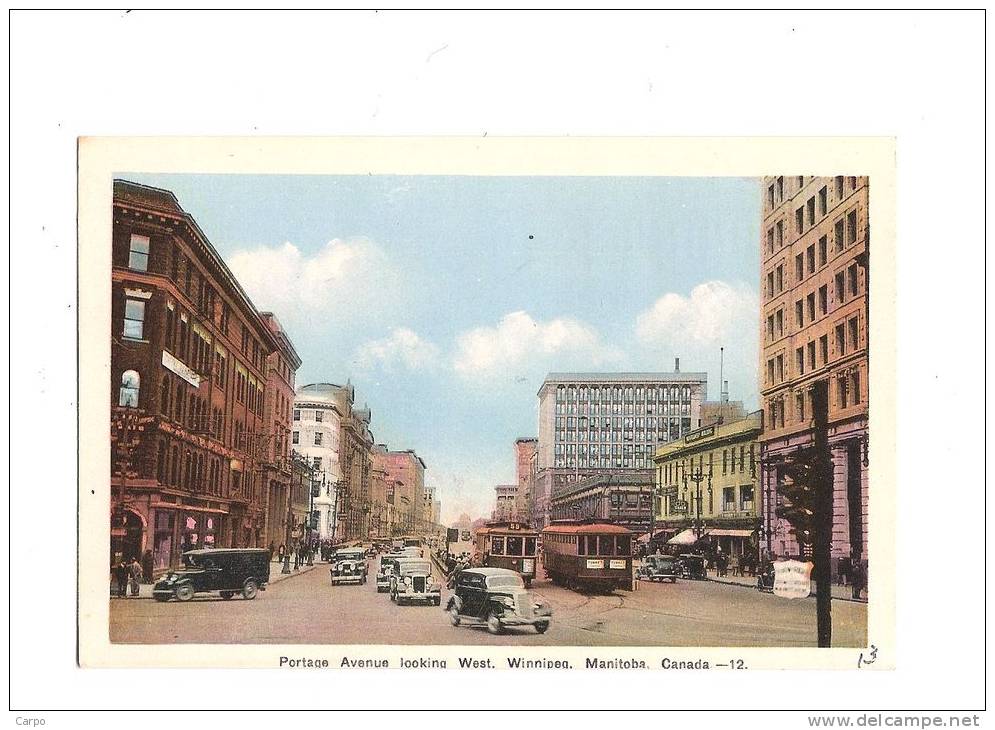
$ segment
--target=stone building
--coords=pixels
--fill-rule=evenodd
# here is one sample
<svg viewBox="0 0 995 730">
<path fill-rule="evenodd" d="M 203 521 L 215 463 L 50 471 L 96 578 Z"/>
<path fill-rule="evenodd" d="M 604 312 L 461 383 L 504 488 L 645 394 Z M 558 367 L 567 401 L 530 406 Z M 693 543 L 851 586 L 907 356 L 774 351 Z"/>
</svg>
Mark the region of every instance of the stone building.
<svg viewBox="0 0 995 730">
<path fill-rule="evenodd" d="M 274 442 L 273 423 L 266 420 L 269 354 L 285 350 L 194 219 L 182 209 L 172 192 L 116 179 L 113 186 L 110 386 L 111 460 L 111 559 L 141 557 L 150 550 L 156 572 L 177 564 L 182 550 L 198 547 L 242 547 L 266 545 L 266 445 Z"/>
<path fill-rule="evenodd" d="M 592 519 L 620 524 L 637 533 L 649 531 L 652 520 L 651 512 L 653 481 L 652 472 L 648 470 L 617 470 L 602 473 L 565 484 L 551 495 L 550 520 L 579 519 Z"/>
<path fill-rule="evenodd" d="M 388 483 L 394 485 L 393 498 L 396 511 L 395 534 L 405 534 L 418 532 L 426 527 L 423 518 L 422 508 L 425 485 L 425 463 L 413 450 L 390 451 L 385 445 L 382 451 L 378 449 L 374 454 L 374 466 L 386 472 Z"/>
<path fill-rule="evenodd" d="M 562 491 L 570 483 L 607 473 L 636 471 L 651 472 L 653 453 L 659 444 L 678 439 L 700 425 L 700 404 L 706 399 L 707 374 L 699 372 L 681 372 L 677 360 L 673 373 L 549 373 L 539 391 L 539 420 L 536 473 L 531 500 L 534 525 L 541 528 L 549 523 L 553 495 Z"/>
<path fill-rule="evenodd" d="M 538 439 L 533 437 L 522 437 L 515 440 L 515 468 L 518 499 L 517 506 L 518 511 L 524 520 L 531 522 L 535 510 L 534 503 L 534 476 L 533 463 L 538 447 Z"/>
<path fill-rule="evenodd" d="M 780 176 L 763 178 L 763 224 L 761 236 L 761 394 L 765 415 L 765 429 L 761 439 L 763 459 L 761 474 L 765 548 L 775 555 L 798 555 L 801 551 L 789 531 L 789 526 L 775 516 L 780 476 L 778 464 L 799 448 L 813 443 L 811 385 L 825 380 L 829 393 L 829 438 L 834 469 L 834 514 L 832 557 L 866 561 L 867 557 L 868 379 L 868 181 L 866 177 L 840 176 L 830 177 Z"/>
<path fill-rule="evenodd" d="M 495 521 L 513 521 L 517 520 L 521 517 L 518 502 L 518 486 L 514 484 L 510 485 L 499 485 L 495 486 L 495 505 L 490 518 Z"/>
</svg>

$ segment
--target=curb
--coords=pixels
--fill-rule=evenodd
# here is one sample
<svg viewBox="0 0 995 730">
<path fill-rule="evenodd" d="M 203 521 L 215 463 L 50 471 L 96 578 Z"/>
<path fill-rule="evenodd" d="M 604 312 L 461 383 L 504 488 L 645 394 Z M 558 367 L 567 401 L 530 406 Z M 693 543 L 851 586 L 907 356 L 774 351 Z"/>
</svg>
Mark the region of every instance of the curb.
<svg viewBox="0 0 995 730">
<path fill-rule="evenodd" d="M 271 578 L 267 586 L 282 582 L 287 579 L 307 573 L 319 567 L 317 562 L 310 566 L 301 566 L 298 570 L 293 571 L 289 574 L 283 574 L 279 572 L 273 573 L 271 569 Z M 113 601 L 120 600 L 153 600 L 151 592 L 153 584 L 142 584 L 142 588 L 148 585 L 148 596 L 141 593 L 137 596 L 132 596 L 120 597 L 112 594 L 108 597 Z M 277 571 L 283 568 L 278 567 Z"/>
<path fill-rule="evenodd" d="M 728 585 L 756 590 L 756 583 L 742 583 L 734 581 L 724 580 L 718 578 L 708 577 L 707 581 L 724 585 Z M 843 597 L 834 595 L 830 597 L 836 601 L 843 601 L 868 605 L 868 599 L 854 599 L 851 597 Z M 814 598 L 817 596 L 813 591 L 808 598 Z"/>
</svg>

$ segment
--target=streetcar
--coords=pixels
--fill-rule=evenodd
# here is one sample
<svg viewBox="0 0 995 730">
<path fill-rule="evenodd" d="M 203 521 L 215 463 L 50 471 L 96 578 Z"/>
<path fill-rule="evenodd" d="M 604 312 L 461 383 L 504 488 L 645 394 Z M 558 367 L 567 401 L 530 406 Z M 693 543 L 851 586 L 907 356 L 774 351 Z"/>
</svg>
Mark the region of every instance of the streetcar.
<svg viewBox="0 0 995 730">
<path fill-rule="evenodd" d="M 634 533 L 622 526 L 588 521 L 565 520 L 553 522 L 542 531 L 544 569 L 554 584 L 561 585 L 573 590 L 581 589 L 611 591 L 617 588 L 632 590 L 633 573 L 632 568 L 632 542 Z"/>
<path fill-rule="evenodd" d="M 477 529 L 475 535 L 475 547 L 481 558 L 482 567 L 502 568 L 519 572 L 527 588 L 536 575 L 538 532 L 516 522 L 490 522 L 485 526 Z"/>
</svg>

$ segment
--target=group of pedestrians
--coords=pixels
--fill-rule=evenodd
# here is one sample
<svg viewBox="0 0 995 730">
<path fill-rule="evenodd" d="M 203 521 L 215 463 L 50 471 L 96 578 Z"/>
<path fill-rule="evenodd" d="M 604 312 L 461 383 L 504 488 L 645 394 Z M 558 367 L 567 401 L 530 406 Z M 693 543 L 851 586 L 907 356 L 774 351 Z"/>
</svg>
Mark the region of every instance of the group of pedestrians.
<svg viewBox="0 0 995 730">
<path fill-rule="evenodd" d="M 113 574 L 116 588 L 115 595 L 121 598 L 126 598 L 129 594 L 133 597 L 139 596 L 140 586 L 145 577 L 143 568 L 137 557 L 133 556 L 130 562 L 123 559 L 113 566 Z"/>
<path fill-rule="evenodd" d="M 315 556 L 321 549 L 321 556 L 326 560 L 324 546 L 321 546 L 317 543 L 311 544 L 294 542 L 290 547 L 289 552 L 286 545 L 282 544 L 275 551 L 274 546 L 271 542 L 269 549 L 271 560 L 275 558 L 282 564 L 288 556 L 292 559 L 294 570 L 298 569 L 302 565 L 312 564 Z"/>
</svg>

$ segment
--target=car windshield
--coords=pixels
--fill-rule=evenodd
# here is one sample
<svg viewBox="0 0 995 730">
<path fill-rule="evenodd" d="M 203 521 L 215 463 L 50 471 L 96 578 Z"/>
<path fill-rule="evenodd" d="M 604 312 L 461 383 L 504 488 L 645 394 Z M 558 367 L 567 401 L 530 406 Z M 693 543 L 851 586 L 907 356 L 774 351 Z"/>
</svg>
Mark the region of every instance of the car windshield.
<svg viewBox="0 0 995 730">
<path fill-rule="evenodd" d="M 431 573 L 431 567 L 428 561 L 422 562 L 405 563 L 401 567 L 402 574 L 423 573 Z"/>
<path fill-rule="evenodd" d="M 512 575 L 498 575 L 487 577 L 487 588 L 524 588 L 524 584 L 521 576 L 516 574 Z"/>
<path fill-rule="evenodd" d="M 335 555 L 335 561 L 350 560 L 358 560 L 364 557 L 362 553 L 358 552 L 340 552 Z"/>
</svg>

